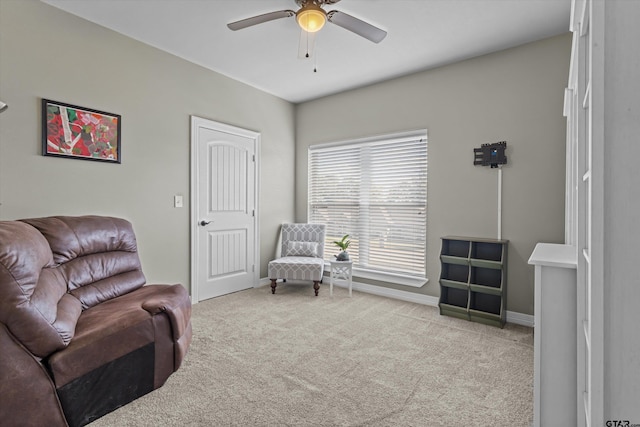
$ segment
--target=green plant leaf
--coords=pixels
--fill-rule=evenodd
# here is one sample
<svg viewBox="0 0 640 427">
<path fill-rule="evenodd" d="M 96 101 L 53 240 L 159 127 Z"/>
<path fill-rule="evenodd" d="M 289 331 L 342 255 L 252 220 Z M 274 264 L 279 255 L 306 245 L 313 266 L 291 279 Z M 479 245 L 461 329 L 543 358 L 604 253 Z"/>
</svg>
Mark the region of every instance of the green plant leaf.
<svg viewBox="0 0 640 427">
<path fill-rule="evenodd" d="M 339 241 L 334 241 L 333 243 L 339 247 L 344 251 L 347 249 L 351 242 L 351 240 L 348 240 L 349 235 L 348 234 L 344 236 L 343 236 L 341 240 Z"/>
</svg>

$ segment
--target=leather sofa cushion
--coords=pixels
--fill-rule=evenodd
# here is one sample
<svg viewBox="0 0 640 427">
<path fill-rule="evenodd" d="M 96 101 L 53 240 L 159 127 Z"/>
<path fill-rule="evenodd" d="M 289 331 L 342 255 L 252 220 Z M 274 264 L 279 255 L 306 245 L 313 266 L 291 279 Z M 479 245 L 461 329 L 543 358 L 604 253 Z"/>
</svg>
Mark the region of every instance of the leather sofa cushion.
<svg viewBox="0 0 640 427">
<path fill-rule="evenodd" d="M 84 311 L 77 324 L 75 337 L 66 348 L 52 355 L 47 362 L 57 389 L 71 381 L 148 344 L 154 342 L 155 336 L 152 314 L 142 308 L 143 304 L 161 290 L 161 285 L 152 285 L 143 287 L 133 292 L 104 302 Z M 167 330 L 166 334 L 171 336 L 171 331 Z"/>
<path fill-rule="evenodd" d="M 137 252 L 136 238 L 131 224 L 124 219 L 99 216 L 84 216 L 80 217 L 59 216 L 51 217 L 20 220 L 35 227 L 46 238 L 53 254 L 53 260 L 70 293 L 80 301 L 84 310 L 105 301 L 130 292 L 143 286 L 145 282 Z"/>
<path fill-rule="evenodd" d="M 81 256 L 103 252 L 118 251 L 136 252 L 137 248 L 135 237 L 131 224 L 124 219 L 100 216 L 82 216 L 78 217 L 66 216 L 54 216 L 50 217 L 26 219 L 20 220 L 33 226 L 43 234 L 49 243 L 56 264 L 62 264 Z"/>
<path fill-rule="evenodd" d="M 67 293 L 66 283 L 54 263 L 49 245 L 43 236 L 34 228 L 24 223 L 16 221 L 0 221 L 0 322 L 4 323 L 12 334 L 31 352 L 37 357 L 44 357 L 57 350 L 64 348 L 73 337 L 77 321 L 82 309 L 79 301 Z"/>
</svg>

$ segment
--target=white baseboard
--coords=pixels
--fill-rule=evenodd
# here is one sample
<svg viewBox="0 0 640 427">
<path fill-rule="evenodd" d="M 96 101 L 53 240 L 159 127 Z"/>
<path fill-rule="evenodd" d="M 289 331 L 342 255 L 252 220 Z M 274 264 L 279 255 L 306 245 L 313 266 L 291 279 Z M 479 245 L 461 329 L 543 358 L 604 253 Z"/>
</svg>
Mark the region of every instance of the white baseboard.
<svg viewBox="0 0 640 427">
<path fill-rule="evenodd" d="M 353 281 L 353 290 L 354 290 L 376 295 L 429 306 L 438 307 L 439 298 L 437 297 L 400 290 L 358 282 Z M 507 311 L 506 322 L 529 327 L 534 327 L 534 316 L 517 312 Z M 260 287 L 271 283 L 269 278 L 262 278 L 259 283 Z M 342 282 L 333 284 L 337 287 L 341 287 L 345 288 L 346 284 Z"/>
<path fill-rule="evenodd" d="M 400 290 L 357 282 L 353 282 L 353 289 L 363 292 L 414 303 L 437 307 L 438 305 L 439 298 L 437 297 Z M 336 286 L 346 287 L 346 284 L 341 283 Z"/>
<path fill-rule="evenodd" d="M 258 285 L 254 287 L 259 287 L 264 286 L 271 283 L 270 279 L 268 278 L 261 278 L 259 281 Z"/>
<path fill-rule="evenodd" d="M 507 313 L 506 319 L 508 323 L 512 323 L 533 328 L 534 326 L 534 316 L 517 312 L 509 311 L 507 309 Z"/>
</svg>

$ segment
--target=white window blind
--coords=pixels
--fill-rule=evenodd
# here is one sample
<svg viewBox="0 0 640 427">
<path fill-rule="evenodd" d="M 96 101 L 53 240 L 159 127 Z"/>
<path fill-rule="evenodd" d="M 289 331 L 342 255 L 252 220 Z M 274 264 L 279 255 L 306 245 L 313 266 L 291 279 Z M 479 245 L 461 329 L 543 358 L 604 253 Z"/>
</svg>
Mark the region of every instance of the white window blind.
<svg viewBox="0 0 640 427">
<path fill-rule="evenodd" d="M 356 269 L 426 278 L 427 149 L 426 132 L 408 137 L 379 139 L 332 145 L 312 146 L 309 151 L 309 222 L 326 224 L 325 259 L 329 260 L 340 251 L 332 242 L 349 233 L 352 242 L 348 251 Z"/>
</svg>

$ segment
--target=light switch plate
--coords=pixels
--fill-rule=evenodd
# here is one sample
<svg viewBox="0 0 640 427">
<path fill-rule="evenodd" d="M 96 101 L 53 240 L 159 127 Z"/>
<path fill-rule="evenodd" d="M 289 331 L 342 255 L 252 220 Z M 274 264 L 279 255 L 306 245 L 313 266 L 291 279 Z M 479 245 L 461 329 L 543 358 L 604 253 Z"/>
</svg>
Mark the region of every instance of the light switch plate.
<svg viewBox="0 0 640 427">
<path fill-rule="evenodd" d="M 175 195 L 174 198 L 174 207 L 179 208 L 183 207 L 183 196 L 181 195 Z"/>
</svg>

